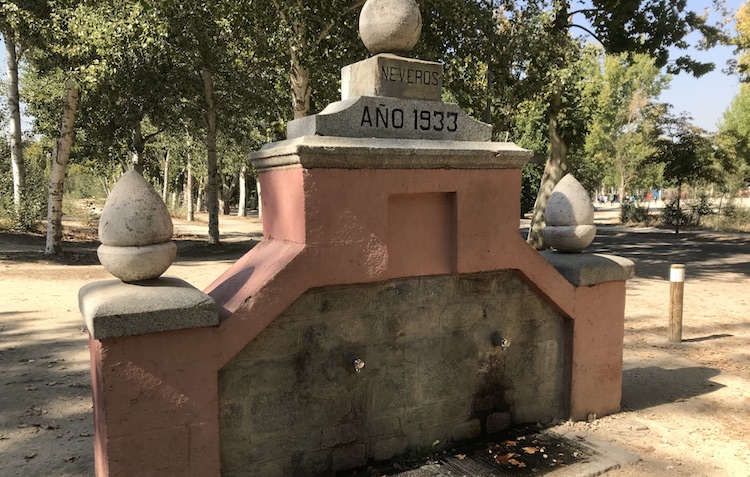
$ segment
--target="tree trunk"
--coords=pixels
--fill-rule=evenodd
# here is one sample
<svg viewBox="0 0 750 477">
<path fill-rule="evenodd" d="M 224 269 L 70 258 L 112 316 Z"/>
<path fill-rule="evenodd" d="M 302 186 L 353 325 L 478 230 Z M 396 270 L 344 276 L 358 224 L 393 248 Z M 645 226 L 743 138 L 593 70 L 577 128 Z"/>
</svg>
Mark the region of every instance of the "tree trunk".
<svg viewBox="0 0 750 477">
<path fill-rule="evenodd" d="M 47 230 L 45 255 L 58 254 L 62 252 L 62 206 L 65 174 L 68 159 L 75 135 L 75 119 L 78 100 L 78 86 L 74 78 L 69 78 L 66 83 L 66 97 L 59 135 L 53 151 L 48 196 L 48 207 Z"/>
<path fill-rule="evenodd" d="M 194 203 L 193 196 L 194 190 L 191 160 L 191 154 L 189 151 L 187 154 L 186 181 L 185 193 L 186 213 L 186 220 L 190 222 L 194 221 Z"/>
<path fill-rule="evenodd" d="M 247 190 L 246 176 L 247 174 L 246 170 L 246 166 L 244 163 L 241 167 L 239 175 L 239 198 L 238 211 L 237 215 L 240 217 L 246 216 Z"/>
<path fill-rule="evenodd" d="M 675 234 L 679 234 L 680 228 L 680 224 L 682 219 L 681 200 L 682 182 L 678 182 L 676 208 L 677 206 L 676 213 L 675 230 Z"/>
<path fill-rule="evenodd" d="M 169 186 L 168 188 L 169 180 L 169 175 L 170 155 L 170 151 L 168 148 L 165 153 L 164 162 L 164 174 L 163 185 L 162 198 L 165 204 L 169 193 Z"/>
<path fill-rule="evenodd" d="M 544 242 L 542 232 L 545 225 L 544 218 L 544 212 L 549 198 L 553 189 L 564 175 L 567 169 L 567 145 L 562 138 L 559 132 L 558 118 L 561 111 L 562 95 L 562 83 L 558 80 L 553 88 L 549 109 L 549 128 L 550 150 L 548 158 L 535 202 L 527 242 L 538 251 L 547 248 Z"/>
<path fill-rule="evenodd" d="M 208 217 L 208 230 L 209 236 L 208 243 L 214 245 L 219 243 L 219 206 L 217 197 L 219 182 L 217 162 L 216 136 L 217 134 L 217 114 L 214 93 L 212 73 L 204 68 L 201 72 L 203 82 L 206 105 L 204 116 L 206 124 L 206 139 L 208 176 L 206 190 L 206 198 Z"/>
<path fill-rule="evenodd" d="M 292 103 L 294 119 L 302 118 L 310 114 L 311 95 L 312 89 L 310 82 L 310 74 L 309 69 L 302 64 L 297 53 L 297 49 L 292 45 L 291 52 L 291 68 L 290 73 L 291 87 Z"/>
<path fill-rule="evenodd" d="M 9 33 L 4 32 L 4 38 L 6 49 L 7 84 L 8 88 L 7 95 L 10 118 L 10 145 L 13 187 L 13 201 L 16 212 L 20 211 L 23 196 L 25 192 L 25 168 L 22 147 L 22 137 L 18 74 L 18 59 L 16 53 L 16 45 L 13 31 Z"/>
<path fill-rule="evenodd" d="M 145 141 L 142 135 L 141 120 L 138 121 L 133 128 L 132 133 L 132 160 L 133 168 L 143 176 L 144 164 Z"/>
<path fill-rule="evenodd" d="M 223 215 L 230 215 L 231 209 L 231 200 L 239 182 L 239 176 L 237 175 L 232 176 L 231 181 L 227 183 L 225 175 L 221 175 L 222 181 L 221 193 L 219 198 Z"/>
</svg>

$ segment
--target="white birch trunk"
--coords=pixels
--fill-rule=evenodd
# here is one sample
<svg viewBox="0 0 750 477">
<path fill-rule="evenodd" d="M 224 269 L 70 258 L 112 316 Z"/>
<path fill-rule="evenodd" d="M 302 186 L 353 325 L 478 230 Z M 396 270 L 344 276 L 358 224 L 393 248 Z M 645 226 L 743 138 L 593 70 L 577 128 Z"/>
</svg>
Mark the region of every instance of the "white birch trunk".
<svg viewBox="0 0 750 477">
<path fill-rule="evenodd" d="M 163 183 L 162 200 L 166 203 L 169 192 L 169 186 L 168 188 L 169 180 L 169 175 L 170 155 L 170 151 L 168 148 L 165 153 L 164 164 L 164 174 Z"/>
<path fill-rule="evenodd" d="M 17 213 L 20 209 L 25 187 L 25 168 L 22 150 L 22 137 L 20 103 L 18 79 L 18 60 L 16 52 L 16 46 L 14 35 L 5 33 L 4 38 L 6 50 L 7 84 L 8 88 L 7 95 L 10 118 L 10 123 L 9 127 L 11 160 L 13 187 L 13 202 Z"/>
<path fill-rule="evenodd" d="M 185 193 L 186 213 L 186 220 L 190 222 L 194 221 L 194 211 L 193 188 L 194 190 L 193 180 L 191 160 L 191 154 L 189 151 L 187 154 L 186 181 Z"/>
<path fill-rule="evenodd" d="M 247 191 L 246 174 L 246 165 L 242 164 L 239 175 L 239 193 L 238 216 L 242 217 L 246 216 L 246 207 L 247 199 L 246 195 Z"/>
<path fill-rule="evenodd" d="M 48 207 L 47 230 L 45 254 L 58 254 L 62 252 L 62 207 L 64 188 L 64 182 L 67 163 L 75 135 L 75 119 L 78 102 L 78 85 L 74 78 L 68 78 L 66 85 L 66 96 L 59 137 L 56 142 L 53 152 L 48 195 Z"/>
<path fill-rule="evenodd" d="M 310 74 L 309 69 L 302 64 L 294 47 L 291 47 L 291 69 L 290 74 L 292 102 L 294 119 L 298 119 L 309 115 L 311 107 L 311 98 L 312 88 L 310 84 Z"/>
</svg>

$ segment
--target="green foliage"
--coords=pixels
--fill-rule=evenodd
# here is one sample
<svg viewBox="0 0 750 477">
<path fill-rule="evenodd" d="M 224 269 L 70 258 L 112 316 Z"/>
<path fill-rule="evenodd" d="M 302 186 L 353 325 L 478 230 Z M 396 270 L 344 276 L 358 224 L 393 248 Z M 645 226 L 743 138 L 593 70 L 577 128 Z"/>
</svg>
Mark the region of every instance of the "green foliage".
<svg viewBox="0 0 750 477">
<path fill-rule="evenodd" d="M 657 142 L 656 150 L 652 158 L 664 165 L 664 178 L 668 181 L 679 186 L 688 183 L 705 183 L 713 181 L 716 177 L 715 151 L 710 140 L 704 131 L 690 124 L 688 117 L 680 116 L 665 122 L 662 138 Z"/>
<path fill-rule="evenodd" d="M 625 224 L 634 223 L 647 223 L 649 220 L 649 208 L 642 206 L 636 202 L 625 201 L 621 203 L 620 210 L 620 222 Z"/>
<path fill-rule="evenodd" d="M 665 201 L 661 216 L 663 224 L 670 227 L 680 228 L 690 224 L 690 215 L 687 211 L 685 206 L 681 204 L 676 200 L 669 201 Z"/>
<path fill-rule="evenodd" d="M 20 209 L 16 210 L 13 204 L 12 195 L 12 178 L 10 172 L 10 164 L 9 155 L 6 151 L 8 147 L 7 141 L 3 141 L 3 146 L 0 150 L 0 195 L 0 229 L 12 229 L 26 231 L 37 231 L 41 222 L 45 221 L 47 200 L 46 194 L 47 186 L 46 157 L 38 154 L 33 145 L 25 147 L 26 163 L 26 181 L 27 185 L 22 198 Z"/>
<path fill-rule="evenodd" d="M 521 214 L 523 215 L 532 211 L 537 196 L 542 174 L 544 170 L 544 164 L 531 163 L 525 165 L 522 171 L 521 209 Z"/>
</svg>

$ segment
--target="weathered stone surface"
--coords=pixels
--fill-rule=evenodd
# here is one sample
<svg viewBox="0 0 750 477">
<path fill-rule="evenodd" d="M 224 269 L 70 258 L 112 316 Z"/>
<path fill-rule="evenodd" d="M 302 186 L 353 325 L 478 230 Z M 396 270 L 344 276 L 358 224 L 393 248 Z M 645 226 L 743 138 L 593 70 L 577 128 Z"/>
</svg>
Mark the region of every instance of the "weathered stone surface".
<svg viewBox="0 0 750 477">
<path fill-rule="evenodd" d="M 287 126 L 287 139 L 313 135 L 345 137 L 467 141 L 490 141 L 492 134 L 492 126 L 469 117 L 457 104 L 387 97 L 359 96 L 331 104 L 318 114 L 291 121 Z"/>
<path fill-rule="evenodd" d="M 586 253 L 571 255 L 559 254 L 548 252 L 541 252 L 543 257 L 565 277 L 568 281 L 577 286 L 589 286 L 604 282 L 629 280 L 635 276 L 635 265 L 633 261 L 622 257 L 603 254 L 592 254 Z"/>
<path fill-rule="evenodd" d="M 334 449 L 332 455 L 332 462 L 331 469 L 335 471 L 339 470 L 350 469 L 366 464 L 367 460 L 366 448 L 364 444 L 353 444 L 340 447 Z"/>
<path fill-rule="evenodd" d="M 479 437 L 481 434 L 481 423 L 478 419 L 474 419 L 457 425 L 453 428 L 452 435 L 453 439 L 458 442 L 473 439 Z"/>
<path fill-rule="evenodd" d="M 155 279 L 161 276 L 172 264 L 176 256 L 176 246 L 174 242 L 169 241 L 163 243 L 141 246 L 118 246 L 100 245 L 97 250 L 97 255 L 103 267 L 110 273 L 124 282 L 135 282 Z"/>
<path fill-rule="evenodd" d="M 300 166 L 309 169 L 509 169 L 519 169 L 533 156 L 533 152 L 521 148 L 511 143 L 465 141 L 391 140 L 380 138 L 354 138 L 327 136 L 308 136 L 270 144 L 249 155 L 255 169 L 260 172 L 279 167 Z"/>
<path fill-rule="evenodd" d="M 101 243 L 105 245 L 122 247 L 151 245 L 163 243 L 171 240 L 173 232 L 173 224 L 166 206 L 154 188 L 136 170 L 130 170 L 123 175 L 112 190 L 104 206 L 99 222 L 98 232 Z"/>
<path fill-rule="evenodd" d="M 90 333 L 94 339 L 103 339 L 190 328 L 218 325 L 219 320 L 217 307 L 213 299 L 184 281 L 174 278 L 162 278 L 142 284 L 130 284 L 115 280 L 95 282 L 82 287 L 79 292 L 79 307 Z"/>
<path fill-rule="evenodd" d="M 219 373 L 222 442 L 243 442 L 222 453 L 224 461 L 236 465 L 244 459 L 253 459 L 252 468 L 295 454 L 284 470 L 295 475 L 309 475 L 359 466 L 371 460 L 389 459 L 411 447 L 431 446 L 436 439 L 445 444 L 478 436 L 484 430 L 504 428 L 514 423 L 515 415 L 534 421 L 551 416 L 565 418 L 564 385 L 565 320 L 512 271 L 499 271 L 476 274 L 405 278 L 382 283 L 310 290 L 272 323 Z M 298 465 L 310 454 L 324 469 L 309 472 Z M 511 341 L 504 351 L 491 341 L 494 332 Z M 367 365 L 357 374 L 352 364 L 354 358 L 363 358 Z M 237 437 L 241 420 L 248 438 Z M 281 435 L 297 436 L 282 442 Z"/>
<path fill-rule="evenodd" d="M 371 458 L 377 461 L 381 461 L 389 459 L 406 451 L 409 440 L 404 436 L 402 435 L 385 439 L 375 440 L 372 445 L 369 453 Z"/>
<path fill-rule="evenodd" d="M 558 183 L 550 196 L 544 213 L 545 223 L 548 225 L 558 226 L 567 225 L 590 225 L 594 223 L 594 210 L 593 205 L 588 194 L 581 184 L 575 178 L 572 174 L 567 174 Z"/>
<path fill-rule="evenodd" d="M 363 96 L 382 96 L 437 101 L 441 101 L 443 78 L 443 67 L 441 63 L 405 58 L 390 54 L 381 54 L 347 66 L 341 69 L 342 83 L 342 100 Z"/>
<path fill-rule="evenodd" d="M 575 253 L 580 252 L 592 243 L 596 235 L 596 227 L 592 225 L 551 226 L 547 225 L 543 230 L 543 236 L 545 243 L 553 247 L 557 252 L 566 253 Z"/>
<path fill-rule="evenodd" d="M 358 431 L 357 426 L 353 423 L 346 423 L 335 427 L 323 429 L 321 447 L 326 448 L 333 447 L 340 444 L 347 444 L 356 441 L 358 436 Z"/>
<path fill-rule="evenodd" d="M 99 237 L 102 243 L 98 250 L 98 256 L 105 269 L 118 278 L 126 282 L 156 279 L 167 270 L 176 257 L 176 245 L 170 241 L 173 231 L 173 225 L 166 206 L 154 189 L 138 172 L 131 170 L 123 175 L 111 192 L 105 204 L 99 223 Z"/>
<path fill-rule="evenodd" d="M 370 52 L 374 54 L 386 52 L 397 53 L 407 53 L 413 49 L 420 37 L 422 25 L 421 13 L 417 4 L 414 0 L 368 0 L 363 7 L 360 14 L 359 25 L 360 36 L 363 42 Z"/>
<path fill-rule="evenodd" d="M 491 414 L 487 416 L 486 425 L 487 433 L 490 434 L 496 433 L 508 428 L 512 423 L 511 417 L 509 412 L 497 412 Z"/>
<path fill-rule="evenodd" d="M 542 230 L 545 243 L 553 247 L 559 252 L 566 253 L 579 252 L 586 248 L 593 240 L 597 231 L 593 224 L 594 216 L 594 210 L 593 205 L 586 191 L 572 174 L 568 174 L 557 184 L 549 198 L 544 214 L 546 227 Z"/>
</svg>

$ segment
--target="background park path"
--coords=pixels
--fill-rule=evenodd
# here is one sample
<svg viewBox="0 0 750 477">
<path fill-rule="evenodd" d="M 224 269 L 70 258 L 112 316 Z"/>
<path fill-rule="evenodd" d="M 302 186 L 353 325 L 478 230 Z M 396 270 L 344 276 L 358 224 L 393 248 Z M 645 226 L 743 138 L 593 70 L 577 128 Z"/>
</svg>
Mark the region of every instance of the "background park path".
<svg viewBox="0 0 750 477">
<path fill-rule="evenodd" d="M 618 254 L 637 261 L 637 277 L 628 283 L 624 361 L 623 412 L 586 423 L 563 423 L 560 427 L 577 429 L 642 456 L 640 462 L 607 474 L 614 476 L 750 476 L 750 236 L 690 233 L 677 236 L 667 231 L 627 229 L 603 225 L 591 250 Z M 87 334 L 77 307 L 77 289 L 92 281 L 112 278 L 95 262 L 96 245 L 86 233 L 70 233 L 64 260 L 48 261 L 42 254 L 44 237 L 0 233 L 0 475 L 5 477 L 38 476 L 80 477 L 93 475 L 93 439 Z M 262 237 L 258 218 L 221 217 L 224 245 L 214 249 L 205 244 L 205 216 L 193 225 L 175 219 L 179 258 L 166 274 L 184 279 L 202 289 Z M 668 275 L 671 262 L 687 264 L 683 344 L 671 345 L 666 342 L 669 289 Z M 612 222 L 612 213 L 597 213 L 598 223 Z"/>
</svg>

